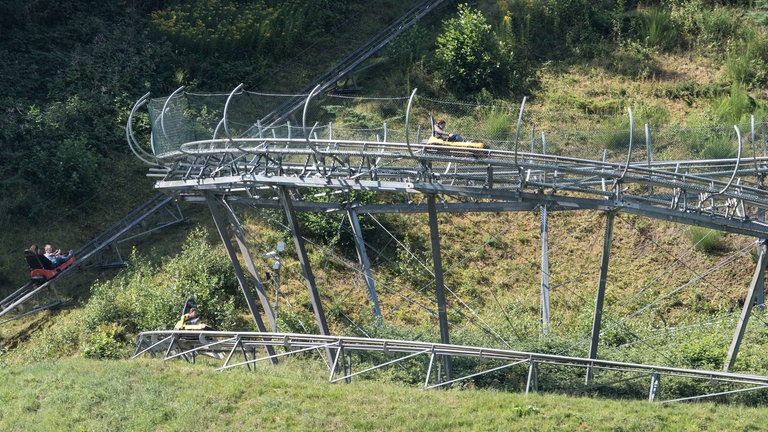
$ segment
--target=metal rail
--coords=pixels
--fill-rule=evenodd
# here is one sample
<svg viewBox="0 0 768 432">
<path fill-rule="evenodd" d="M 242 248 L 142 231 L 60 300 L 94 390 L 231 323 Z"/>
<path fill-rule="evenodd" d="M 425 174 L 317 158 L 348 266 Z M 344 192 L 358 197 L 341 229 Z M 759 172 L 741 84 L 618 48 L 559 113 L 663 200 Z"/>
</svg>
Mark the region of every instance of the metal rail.
<svg viewBox="0 0 768 432">
<path fill-rule="evenodd" d="M 282 121 L 293 112 L 300 108 L 304 105 L 304 95 L 312 89 L 317 93 L 326 90 L 384 47 L 397 36 L 414 24 L 425 15 L 439 6 L 444 0 L 424 0 L 401 16 L 361 46 L 350 53 L 343 59 L 298 92 L 298 96 L 289 99 L 261 119 L 260 123 L 266 125 L 276 124 Z"/>
<path fill-rule="evenodd" d="M 441 193 L 491 202 L 518 201 L 523 194 L 535 194 L 555 199 L 590 197 L 607 200 L 617 207 L 645 206 L 653 212 L 672 210 L 706 216 L 727 232 L 734 221 L 750 227 L 749 232 L 768 234 L 768 227 L 756 218 L 757 213 L 768 208 L 768 190 L 763 188 L 762 179 L 768 171 L 768 158 L 754 158 L 750 164 L 734 158 L 726 160 L 622 163 L 499 150 L 450 148 L 420 144 L 409 148 L 407 143 L 311 138 L 234 138 L 234 146 L 229 139 L 198 141 L 182 144 L 178 151 L 164 154 L 157 158 L 158 163 L 170 169 L 157 183 L 157 188 L 180 191 L 202 188 L 227 193 L 249 193 L 253 196 L 270 194 L 264 187 L 325 188 L 344 190 L 373 190 L 396 193 Z M 207 156 L 226 154 L 231 166 L 221 166 L 221 159 Z"/>
<path fill-rule="evenodd" d="M 46 304 L 40 304 L 31 309 L 31 313 L 47 309 L 63 304 L 54 288 L 54 284 L 80 269 L 85 268 L 95 255 L 111 247 L 119 260 L 106 263 L 93 264 L 94 267 L 106 267 L 122 265 L 117 246 L 118 244 L 169 226 L 183 222 L 187 219 L 182 215 L 180 209 L 171 196 L 159 193 L 126 215 L 114 224 L 79 247 L 74 252 L 76 259 L 74 263 L 60 272 L 53 278 L 38 284 L 32 281 L 26 282 L 23 286 L 0 301 L 0 317 L 15 311 L 20 311 L 21 306 L 33 300 L 46 289 L 52 290 L 57 299 Z M 165 218 L 152 227 L 132 235 L 134 228 L 138 226 L 148 218 L 159 213 L 164 213 Z M 29 311 L 0 322 L 0 324 L 28 315 Z"/>
<path fill-rule="evenodd" d="M 589 386 L 572 386 L 569 391 L 580 392 L 614 384 L 608 380 L 617 374 L 628 379 L 646 379 L 649 383 L 648 401 L 672 402 L 705 398 L 768 388 L 768 377 L 764 376 L 669 367 L 500 349 L 426 342 L 335 336 L 282 333 L 173 331 L 153 331 L 139 333 L 133 357 L 162 355 L 163 360 L 181 358 L 194 362 L 197 355 L 205 355 L 221 362 L 218 371 L 239 367 L 253 367 L 258 363 L 289 355 L 311 352 L 317 352 L 330 370 L 329 382 L 349 381 L 353 377 L 392 365 L 416 357 L 424 357 L 427 363 L 423 389 L 442 387 L 508 368 L 519 366 L 526 377 L 525 393 L 537 389 L 537 379 L 543 372 L 537 367 L 544 365 L 565 368 L 591 369 L 597 379 Z M 672 379 L 702 380 L 711 384 L 720 383 L 730 386 L 727 390 L 662 400 L 659 384 L 663 378 Z M 445 381 L 440 381 L 440 375 L 433 372 L 436 362 L 443 356 L 478 359 L 478 365 L 487 365 L 485 370 Z M 340 360 L 351 353 L 376 352 L 388 355 L 389 360 L 375 365 L 364 363 L 359 371 L 352 371 L 351 362 L 340 368 Z M 276 352 L 272 355 L 261 355 L 268 346 Z M 322 357 L 328 349 L 335 353 L 333 358 Z M 599 382 L 600 373 L 605 375 L 605 382 Z"/>
</svg>

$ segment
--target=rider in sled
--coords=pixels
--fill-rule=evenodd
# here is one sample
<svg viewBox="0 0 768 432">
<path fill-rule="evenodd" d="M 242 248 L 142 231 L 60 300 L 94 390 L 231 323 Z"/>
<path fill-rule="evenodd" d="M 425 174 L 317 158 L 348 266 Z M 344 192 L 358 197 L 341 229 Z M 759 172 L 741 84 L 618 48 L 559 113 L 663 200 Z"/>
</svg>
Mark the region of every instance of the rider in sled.
<svg viewBox="0 0 768 432">
<path fill-rule="evenodd" d="M 185 305 L 184 311 L 180 319 L 174 327 L 174 330 L 216 330 L 216 329 L 202 322 L 196 304 L 193 299 L 188 299 Z"/>
<path fill-rule="evenodd" d="M 433 135 L 436 137 L 444 140 L 454 142 L 452 141 L 460 142 L 464 140 L 460 135 L 454 132 L 450 133 L 444 130 L 446 123 L 445 119 L 440 119 L 433 125 Z"/>
</svg>

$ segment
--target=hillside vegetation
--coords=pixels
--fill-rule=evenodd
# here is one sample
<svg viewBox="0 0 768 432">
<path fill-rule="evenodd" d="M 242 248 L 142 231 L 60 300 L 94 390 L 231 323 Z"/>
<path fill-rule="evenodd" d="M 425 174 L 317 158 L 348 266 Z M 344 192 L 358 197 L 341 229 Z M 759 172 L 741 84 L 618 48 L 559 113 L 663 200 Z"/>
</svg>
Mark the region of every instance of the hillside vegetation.
<svg viewBox="0 0 768 432">
<path fill-rule="evenodd" d="M 326 371 L 317 363 L 287 360 L 274 367 L 258 367 L 256 371 L 237 369 L 214 374 L 208 366 L 152 360 L 139 360 L 106 362 L 67 359 L 54 363 L 41 362 L 24 368 L 16 367 L 0 369 L 2 410 L 0 414 L 0 427 L 4 430 L 45 431 L 56 430 L 187 430 L 192 423 L 208 430 L 242 429 L 247 430 L 303 431 L 345 430 L 430 431 L 437 429 L 471 431 L 515 430 L 526 431 L 566 431 L 579 430 L 602 431 L 692 431 L 761 430 L 768 419 L 764 407 L 704 404 L 650 404 L 644 401 L 597 400 L 589 398 L 557 395 L 513 393 L 473 389 L 438 391 L 425 391 L 397 384 L 354 380 L 351 384 L 327 384 Z"/>
<path fill-rule="evenodd" d="M 237 1 L 65 2 L 58 4 L 12 0 L 0 4 L 0 54 L 13 61 L 0 63 L 0 104 L 5 115 L 0 117 L 1 167 L 0 223 L 4 232 L 0 244 L 0 294 L 10 293 L 27 278 L 20 251 L 31 243 L 54 242 L 63 249 L 81 244 L 153 194 L 152 182 L 125 142 L 125 124 L 132 105 L 141 95 L 166 96 L 182 85 L 193 92 L 228 92 L 242 82 L 251 90 L 293 93 L 417 2 L 383 1 Z M 637 121 L 687 136 L 658 146 L 658 159 L 735 157 L 736 142 L 716 132 L 763 122 L 768 96 L 763 89 L 768 79 L 768 5 L 761 1 L 540 1 L 497 0 L 465 4 L 447 2 L 381 51 L 382 62 L 358 75 L 364 97 L 402 97 L 415 88 L 429 100 L 499 108 L 504 128 L 523 97 L 549 131 L 624 131 L 630 106 Z M 604 216 L 595 212 L 564 212 L 550 214 L 550 264 L 553 314 L 551 332 L 544 336 L 540 322 L 540 214 L 534 213 L 440 215 L 440 229 L 454 343 L 583 356 L 588 345 L 604 228 Z M 129 356 L 136 333 L 172 326 L 186 297 L 193 296 L 218 328 L 252 330 L 236 280 L 205 207 L 184 207 L 193 223 L 138 242 L 126 270 L 82 275 L 61 285 L 70 305 L 62 311 L 48 311 L 0 326 L 0 363 L 28 376 L 32 384 L 51 373 L 38 363 L 54 359 L 76 369 L 78 358 L 121 359 Z M 615 229 L 600 358 L 694 368 L 721 369 L 754 267 L 754 239 L 619 214 Z M 425 215 L 366 216 L 362 223 L 377 253 L 373 257 L 385 324 L 373 320 L 361 276 L 350 271 L 356 260 L 342 219 L 327 215 L 301 215 L 310 243 L 310 255 L 333 333 L 438 341 L 431 283 L 429 229 Z M 313 333 L 316 326 L 299 265 L 289 246 L 282 263 L 278 330 Z M 241 213 L 252 249 L 267 252 L 289 237 L 279 212 Z M 739 354 L 738 370 L 768 375 L 763 353 L 768 332 L 762 312 L 756 311 Z M 387 117 L 362 105 L 351 112 L 335 112 L 337 124 L 387 122 Z M 514 408 L 521 418 L 535 417 L 549 401 L 540 399 Z M 596 159 L 603 146 L 591 141 L 571 150 Z M 103 366 L 123 375 L 135 368 L 165 368 L 117 362 Z M 765 394 L 752 393 L 735 399 L 748 404 L 762 404 Z M 338 427 L 375 428 L 347 420 L 337 420 Z M 644 383 L 622 390 L 634 396 L 647 390 Z M 664 428 L 655 422 L 627 427 L 636 430 Z M 283 428 L 319 428 L 319 424 L 289 423 Z M 198 374 L 199 368 L 188 368 L 169 379 Z M 478 387 L 500 388 L 506 384 L 476 381 Z M 214 402 L 217 409 L 235 411 L 235 404 Z M 620 156 L 627 148 L 618 144 L 608 149 Z M 452 121 L 469 126 L 471 120 L 457 115 Z M 506 428 L 507 423 L 489 423 L 489 429 Z M 252 424 L 235 417 L 225 422 Z M 21 393 L 3 393 L 2 401 Z M 267 260 L 258 271 L 271 271 Z M 225 386 L 240 396 L 245 390 Z M 87 390 L 98 384 L 81 382 Z"/>
</svg>

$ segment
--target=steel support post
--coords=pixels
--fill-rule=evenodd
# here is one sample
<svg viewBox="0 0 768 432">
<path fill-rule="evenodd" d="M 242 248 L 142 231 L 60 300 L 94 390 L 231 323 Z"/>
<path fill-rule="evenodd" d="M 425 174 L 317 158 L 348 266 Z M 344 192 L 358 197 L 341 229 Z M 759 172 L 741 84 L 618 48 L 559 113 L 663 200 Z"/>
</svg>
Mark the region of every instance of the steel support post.
<svg viewBox="0 0 768 432">
<path fill-rule="evenodd" d="M 355 241 L 358 258 L 363 270 L 370 300 L 372 304 L 372 310 L 374 318 L 378 321 L 382 321 L 382 316 L 369 261 L 366 250 L 364 240 L 357 213 L 354 209 L 349 209 L 347 213 L 349 220 L 355 236 Z"/>
<path fill-rule="evenodd" d="M 732 342 L 729 349 L 727 359 L 724 366 L 724 371 L 729 372 L 735 363 L 741 342 L 756 298 L 759 287 L 763 287 L 764 278 L 764 274 L 766 267 L 766 239 L 760 239 L 758 247 L 758 258 L 753 276 L 742 310 Z"/>
<path fill-rule="evenodd" d="M 529 367 L 527 379 L 526 384 L 525 395 L 528 395 L 531 390 L 538 390 L 538 375 L 536 362 L 535 362 L 532 357 L 529 361 Z"/>
<path fill-rule="evenodd" d="M 450 344 L 446 305 L 445 292 L 441 257 L 439 233 L 436 206 L 436 198 L 434 194 L 429 194 L 427 197 L 429 220 L 432 254 L 434 270 L 436 297 L 438 305 L 438 316 L 442 344 Z M 449 356 L 442 357 L 447 381 L 451 379 L 451 360 Z"/>
<path fill-rule="evenodd" d="M 646 145 L 647 161 L 647 165 L 649 169 L 652 167 L 653 161 L 653 154 L 651 134 L 650 128 L 650 124 L 646 122 L 645 127 Z M 654 188 L 652 184 L 651 184 L 648 191 L 651 196 L 654 194 Z"/>
<path fill-rule="evenodd" d="M 280 197 L 293 237 L 298 256 L 302 269 L 310 299 L 317 322 L 320 334 L 325 335 L 330 335 L 326 320 L 322 306 L 320 297 L 306 251 L 293 204 L 286 187 L 282 186 L 278 188 Z M 329 355 L 331 350 L 328 350 Z"/>
<path fill-rule="evenodd" d="M 261 303 L 264 313 L 271 328 L 276 330 L 276 319 L 265 289 L 264 285 L 260 278 L 246 241 L 244 231 L 239 221 L 231 208 L 224 199 L 220 198 L 220 204 L 225 211 L 230 222 L 234 234 L 247 269 L 253 280 L 256 291 Z"/>
<path fill-rule="evenodd" d="M 660 394 L 661 387 L 660 386 L 661 375 L 657 372 L 651 372 L 651 380 L 649 392 L 649 396 L 648 401 L 653 402 Z"/>
<path fill-rule="evenodd" d="M 213 194 L 208 192 L 204 195 L 216 227 L 224 245 L 234 269 L 235 274 L 247 304 L 250 312 L 257 327 L 260 332 L 268 332 L 259 313 L 248 283 L 238 259 L 225 225 L 217 208 L 217 200 Z M 268 345 L 267 351 L 273 359 L 272 362 L 277 363 L 274 354 L 274 349 Z"/>
<path fill-rule="evenodd" d="M 542 330 L 544 335 L 548 335 L 550 328 L 550 300 L 549 296 L 550 292 L 549 280 L 548 249 L 548 217 L 547 206 L 545 205 L 540 207 L 541 223 L 541 250 L 542 256 L 541 269 L 542 273 L 541 280 L 541 306 Z"/>
<path fill-rule="evenodd" d="M 765 302 L 765 297 L 764 278 L 761 278 L 758 284 L 757 289 L 756 302 L 757 306 L 760 310 L 764 310 Z M 765 222 L 765 209 L 758 209 L 757 219 L 761 222 Z M 758 189 L 765 189 L 764 180 L 764 176 L 760 175 L 758 178 Z M 760 253 L 760 248 L 763 243 L 759 241 L 757 252 Z M 753 138 L 754 140 L 754 133 Z"/>
<path fill-rule="evenodd" d="M 602 315 L 610 254 L 610 248 L 612 240 L 612 234 L 615 216 L 613 210 L 606 213 L 606 223 L 601 263 L 599 283 L 596 298 L 596 302 L 594 314 L 589 355 L 589 359 L 597 359 L 598 346 L 600 337 Z M 587 368 L 586 382 L 588 385 L 591 380 L 593 375 L 593 370 L 591 366 Z"/>
<path fill-rule="evenodd" d="M 755 299 L 755 305 L 760 311 L 764 310 L 765 304 L 765 284 L 764 271 L 758 281 L 757 280 Z M 759 256 L 760 253 L 760 248 L 766 246 L 763 244 L 758 246 L 757 252 Z"/>
</svg>

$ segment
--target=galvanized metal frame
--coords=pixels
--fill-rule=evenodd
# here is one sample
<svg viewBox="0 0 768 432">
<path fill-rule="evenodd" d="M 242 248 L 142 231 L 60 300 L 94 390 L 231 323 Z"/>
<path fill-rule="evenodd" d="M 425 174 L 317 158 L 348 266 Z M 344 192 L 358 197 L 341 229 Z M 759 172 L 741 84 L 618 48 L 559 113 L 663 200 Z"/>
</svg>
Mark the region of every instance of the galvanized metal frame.
<svg viewBox="0 0 768 432">
<path fill-rule="evenodd" d="M 609 267 L 610 251 L 615 214 L 614 212 L 606 212 L 606 221 L 599 279 L 597 290 L 591 335 L 591 340 L 588 357 L 590 359 L 596 359 L 599 343 L 601 329 L 602 317 L 606 286 Z M 589 384 L 592 377 L 592 368 L 587 369 L 586 383 Z"/>
<path fill-rule="evenodd" d="M 357 212 L 354 208 L 348 208 L 347 215 L 354 235 L 357 255 L 360 264 L 364 273 L 366 286 L 368 290 L 368 295 L 372 305 L 372 313 L 374 318 L 378 320 L 382 319 L 381 311 L 369 260 L 367 253 L 364 239 Z"/>
<path fill-rule="evenodd" d="M 320 334 L 325 335 L 330 335 L 330 331 L 327 324 L 319 292 L 317 288 L 314 276 L 306 250 L 298 221 L 289 192 L 286 187 L 279 187 L 280 200 L 285 212 L 293 238 L 299 261 L 301 265 L 306 285 L 317 323 Z"/>
<path fill-rule="evenodd" d="M 249 367 L 263 361 L 272 361 L 285 356 L 316 351 L 329 369 L 329 383 L 348 382 L 351 378 L 407 360 L 421 356 L 426 356 L 427 368 L 422 388 L 426 390 L 442 387 L 512 367 L 527 365 L 526 394 L 537 389 L 538 365 L 592 370 L 597 378 L 600 371 L 614 372 L 626 377 L 612 382 L 603 382 L 570 388 L 572 392 L 586 391 L 630 380 L 649 379 L 648 401 L 665 403 L 695 400 L 768 388 L 768 376 L 680 368 L 592 359 L 479 347 L 399 340 L 281 333 L 169 331 L 142 332 L 137 337 L 133 358 L 163 353 L 163 360 L 179 358 L 194 362 L 196 356 L 203 355 L 224 363 L 215 369 L 220 371 L 243 366 Z M 727 383 L 741 388 L 672 399 L 662 400 L 661 382 L 664 377 L 672 379 L 702 380 L 714 383 Z M 438 358 L 457 356 L 504 363 L 466 376 L 443 380 L 441 374 L 433 375 L 433 371 L 439 363 Z M 398 357 L 354 372 L 351 363 L 343 365 L 344 373 L 338 374 L 340 359 L 355 352 L 379 352 Z M 255 357 L 261 348 L 265 353 L 267 347 L 271 347 L 275 354 Z M 331 350 L 336 353 L 328 362 L 322 354 Z M 244 361 L 233 363 L 234 356 L 239 351 Z"/>
<path fill-rule="evenodd" d="M 310 126 L 307 117 L 309 102 L 322 89 L 316 84 L 303 102 L 302 137 L 292 138 L 288 124 L 288 137 L 278 137 L 273 125 L 258 121 L 258 137 L 225 137 L 179 144 L 178 151 L 169 151 L 155 157 L 153 169 L 165 168 L 164 176 L 156 182 L 156 188 L 194 200 L 194 196 L 209 193 L 226 198 L 227 202 L 245 204 L 253 207 L 282 208 L 287 217 L 321 334 L 329 336 L 319 293 L 304 247 L 295 211 L 347 212 L 355 236 L 370 298 L 375 294 L 366 259 L 359 252 L 363 243 L 350 212 L 424 212 L 429 215 L 441 340 L 446 345 L 449 341 L 444 295 L 440 296 L 442 274 L 436 198 L 451 197 L 440 206 L 440 211 L 527 211 L 539 208 L 543 212 L 570 210 L 594 210 L 607 212 L 607 222 L 589 357 L 596 360 L 614 214 L 622 212 L 751 236 L 759 239 L 768 238 L 768 226 L 761 216 L 768 207 L 768 193 L 763 186 L 763 179 L 768 172 L 768 158 L 752 155 L 750 163 L 743 163 L 741 142 L 736 159 L 703 161 L 653 161 L 650 130 L 646 124 L 646 162 L 632 162 L 632 132 L 625 162 L 599 161 L 519 151 L 520 128 L 525 102 L 523 98 L 513 152 L 491 149 L 476 153 L 458 151 L 411 142 L 409 135 L 409 118 L 416 91 L 411 92 L 406 117 L 405 142 L 345 140 L 335 136 L 329 124 L 327 137 L 316 136 L 317 124 Z M 409 204 L 365 205 L 358 203 L 314 203 L 291 197 L 291 192 L 311 188 L 334 189 L 342 193 L 353 191 L 374 191 L 380 194 L 402 195 Z M 542 276 L 542 322 L 546 329 L 548 311 L 547 280 Z M 544 230 L 542 236 L 542 272 L 546 274 L 546 240 Z M 408 198 L 413 195 L 426 196 L 426 205 L 413 205 Z M 437 365 L 445 370 L 446 380 L 450 381 L 450 359 Z M 762 294 L 762 280 L 754 285 L 758 299 Z M 728 358 L 735 360 L 739 344 L 735 344 Z M 591 365 L 587 370 L 587 384 L 593 374 Z M 329 351 L 327 359 L 344 355 Z M 631 131 L 633 127 L 632 110 L 628 109 Z M 135 145 L 135 137 L 129 133 L 129 145 Z M 170 98 L 183 96 L 178 90 Z M 741 132 L 734 126 L 738 142 Z M 546 221 L 542 218 L 542 230 L 546 229 Z M 145 96 L 137 104 L 144 105 Z"/>
</svg>

